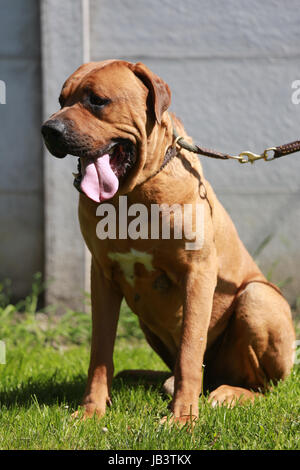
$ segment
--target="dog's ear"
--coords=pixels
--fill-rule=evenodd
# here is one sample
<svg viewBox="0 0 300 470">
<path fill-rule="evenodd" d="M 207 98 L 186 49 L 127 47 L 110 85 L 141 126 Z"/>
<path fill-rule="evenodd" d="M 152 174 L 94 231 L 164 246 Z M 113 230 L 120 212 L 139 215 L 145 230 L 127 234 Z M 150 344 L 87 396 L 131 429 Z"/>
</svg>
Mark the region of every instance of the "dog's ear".
<svg viewBox="0 0 300 470">
<path fill-rule="evenodd" d="M 135 74 L 145 85 L 149 89 L 154 111 L 155 117 L 159 124 L 161 123 L 161 118 L 163 113 L 167 110 L 170 105 L 171 101 L 171 92 L 168 85 L 159 77 L 148 69 L 143 63 L 139 62 L 135 64 L 131 64 L 130 68 Z"/>
</svg>

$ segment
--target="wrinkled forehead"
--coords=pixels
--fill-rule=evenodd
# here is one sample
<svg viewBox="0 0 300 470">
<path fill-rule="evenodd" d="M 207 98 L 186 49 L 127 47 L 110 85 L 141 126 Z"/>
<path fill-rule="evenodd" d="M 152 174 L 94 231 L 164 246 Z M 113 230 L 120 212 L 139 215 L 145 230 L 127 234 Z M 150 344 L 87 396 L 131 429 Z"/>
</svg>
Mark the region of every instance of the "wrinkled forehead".
<svg viewBox="0 0 300 470">
<path fill-rule="evenodd" d="M 89 63 L 80 67 L 68 78 L 63 87 L 62 92 L 66 93 L 69 95 L 75 92 L 84 91 L 90 91 L 104 96 L 108 96 L 117 92 L 123 92 L 128 93 L 137 82 L 135 75 L 129 68 L 126 62 L 122 61 L 109 60 L 109 61 Z"/>
</svg>

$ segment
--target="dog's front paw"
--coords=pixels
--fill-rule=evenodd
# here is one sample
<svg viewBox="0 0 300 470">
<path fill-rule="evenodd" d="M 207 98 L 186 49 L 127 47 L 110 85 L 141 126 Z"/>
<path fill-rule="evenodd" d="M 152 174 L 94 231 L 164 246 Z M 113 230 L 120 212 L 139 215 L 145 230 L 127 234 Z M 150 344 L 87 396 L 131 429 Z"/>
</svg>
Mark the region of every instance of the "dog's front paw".
<svg viewBox="0 0 300 470">
<path fill-rule="evenodd" d="M 72 418 L 77 418 L 83 420 L 89 419 L 94 417 L 94 416 L 100 419 L 101 418 L 105 415 L 106 407 L 106 403 L 103 404 L 98 402 L 93 401 L 89 401 L 87 402 L 83 402 L 83 403 L 79 408 L 79 409 L 72 414 Z"/>
<path fill-rule="evenodd" d="M 104 416 L 105 412 L 105 407 L 100 407 L 96 404 L 88 403 L 90 404 L 85 405 L 81 405 L 81 407 L 76 411 L 72 414 L 72 418 L 77 418 L 81 420 L 84 420 L 89 419 L 94 417 L 94 416 L 100 419 Z"/>
<path fill-rule="evenodd" d="M 160 420 L 160 424 L 175 425 L 182 427 L 188 424 L 188 428 L 193 428 L 195 423 L 197 419 L 197 416 L 193 415 L 184 415 L 177 417 L 176 418 L 173 414 L 172 416 L 165 416 Z"/>
<path fill-rule="evenodd" d="M 183 400 L 174 399 L 171 406 L 172 414 L 170 417 L 164 416 L 159 423 L 164 424 L 166 423 L 171 425 L 176 424 L 180 426 L 183 426 L 187 424 L 193 427 L 198 417 L 198 400 L 190 398 Z"/>
</svg>

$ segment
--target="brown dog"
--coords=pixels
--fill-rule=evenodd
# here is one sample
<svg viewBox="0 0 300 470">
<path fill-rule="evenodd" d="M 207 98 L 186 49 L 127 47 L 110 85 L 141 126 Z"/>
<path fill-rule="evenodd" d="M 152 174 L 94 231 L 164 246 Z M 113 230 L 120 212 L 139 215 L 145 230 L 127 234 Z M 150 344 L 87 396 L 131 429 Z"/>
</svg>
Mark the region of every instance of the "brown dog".
<svg viewBox="0 0 300 470">
<path fill-rule="evenodd" d="M 213 405 L 251 399 L 266 388 L 267 384 L 285 378 L 292 368 L 294 333 L 289 306 L 277 288 L 267 281 L 241 242 L 231 220 L 204 177 L 198 157 L 183 149 L 174 151 L 173 125 L 188 140 L 181 123 L 167 112 L 170 102 L 170 91 L 167 85 L 144 65 L 117 60 L 84 64 L 64 84 L 60 97 L 61 109 L 44 124 L 42 131 L 47 147 L 54 156 L 62 157 L 69 153 L 80 157 L 79 173 L 74 181 L 80 192 L 79 214 L 82 233 L 92 256 L 91 283 L 93 328 L 90 363 L 87 386 L 83 401 L 86 416 L 103 415 L 110 398 L 110 388 L 113 375 L 113 351 L 120 305 L 123 298 L 137 315 L 148 342 L 174 373 L 173 418 L 182 422 L 198 414 L 198 402 L 202 381 L 202 367 L 205 362 L 205 377 L 213 388 L 210 398 Z M 140 236 L 136 235 L 138 222 L 132 217 L 144 208 L 151 214 L 152 207 L 162 208 L 162 204 L 177 210 L 169 211 L 170 237 L 164 237 L 161 224 L 158 235 L 151 237 L 153 225 L 146 227 L 148 219 L 139 220 Z M 111 208 L 112 221 L 117 224 L 111 236 L 104 237 L 98 225 L 101 220 L 104 226 Z M 187 205 L 191 208 L 189 229 L 179 236 L 188 220 L 177 216 Z M 119 206 L 125 195 L 129 218 Z M 197 224 L 196 215 L 201 207 L 202 225 Z M 166 222 L 165 212 L 161 209 L 158 216 Z M 201 244 L 192 245 L 193 236 Z M 124 232 L 124 220 L 129 232 Z"/>
</svg>

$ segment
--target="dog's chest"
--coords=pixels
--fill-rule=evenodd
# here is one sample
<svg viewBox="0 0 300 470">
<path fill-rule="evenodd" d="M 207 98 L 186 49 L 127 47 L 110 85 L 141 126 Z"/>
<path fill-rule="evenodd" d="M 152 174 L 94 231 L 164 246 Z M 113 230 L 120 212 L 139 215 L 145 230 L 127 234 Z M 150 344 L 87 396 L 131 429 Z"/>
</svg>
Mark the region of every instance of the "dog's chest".
<svg viewBox="0 0 300 470">
<path fill-rule="evenodd" d="M 131 248 L 128 252 L 108 252 L 107 256 L 113 263 L 113 277 L 120 285 L 127 303 L 135 314 L 137 314 L 142 322 L 166 344 L 172 349 L 177 348 L 180 340 L 180 332 L 182 320 L 182 303 L 177 286 L 173 283 L 168 274 L 164 271 L 155 267 L 154 259 L 152 254 Z"/>
<path fill-rule="evenodd" d="M 136 271 L 136 265 L 138 264 L 144 267 L 144 270 L 149 273 L 154 272 L 153 261 L 153 255 L 149 253 L 136 250 L 132 248 L 127 252 L 123 253 L 119 252 L 112 252 L 108 253 L 108 258 L 112 261 L 117 263 L 124 279 L 130 286 L 134 287 L 136 281 L 136 277 L 138 277 L 138 273 Z"/>
</svg>

